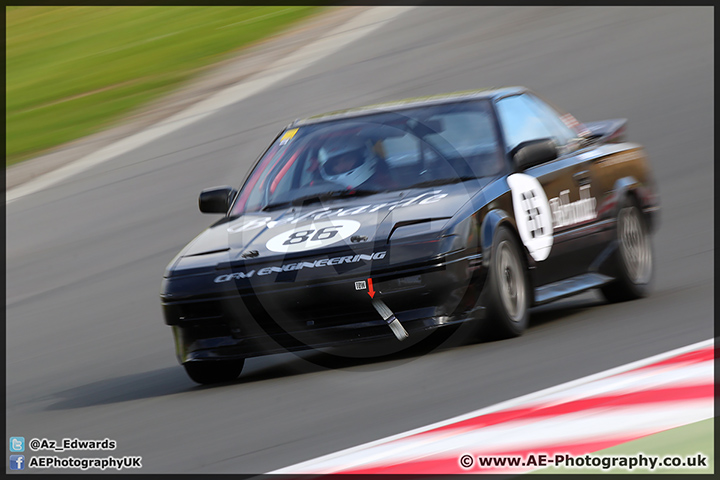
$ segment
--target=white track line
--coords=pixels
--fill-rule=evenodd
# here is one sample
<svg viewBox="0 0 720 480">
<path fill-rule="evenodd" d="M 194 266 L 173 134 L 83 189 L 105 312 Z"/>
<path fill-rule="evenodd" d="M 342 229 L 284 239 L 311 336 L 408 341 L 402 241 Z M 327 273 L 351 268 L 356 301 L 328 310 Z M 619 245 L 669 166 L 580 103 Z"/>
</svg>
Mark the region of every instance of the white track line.
<svg viewBox="0 0 720 480">
<path fill-rule="evenodd" d="M 130 151 L 186 126 L 208 117 L 222 108 L 250 97 L 295 74 L 383 26 L 389 21 L 415 7 L 376 7 L 365 11 L 339 27 L 326 34 L 318 40 L 303 47 L 288 56 L 273 63 L 269 68 L 194 105 L 183 111 L 148 128 L 143 131 L 112 144 L 58 169 L 47 173 L 6 192 L 6 204 L 24 196 L 39 191 L 113 158 Z"/>
<path fill-rule="evenodd" d="M 384 438 L 336 452 L 270 472 L 267 474 L 287 474 L 306 470 L 307 467 L 330 461 L 356 453 L 374 446 L 408 437 L 437 428 L 457 423 L 468 419 L 514 407 L 551 394 L 577 387 L 584 384 L 609 377 L 670 358 L 691 351 L 714 345 L 714 339 L 709 339 L 704 341 L 676 349 L 601 372 L 512 399 L 462 415 L 395 435 Z"/>
</svg>

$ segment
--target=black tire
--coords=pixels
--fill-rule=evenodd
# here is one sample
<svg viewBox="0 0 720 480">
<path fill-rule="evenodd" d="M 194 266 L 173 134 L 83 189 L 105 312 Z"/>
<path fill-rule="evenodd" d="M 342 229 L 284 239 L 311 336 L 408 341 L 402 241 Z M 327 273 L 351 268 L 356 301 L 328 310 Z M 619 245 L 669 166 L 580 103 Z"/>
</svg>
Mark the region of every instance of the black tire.
<svg viewBox="0 0 720 480">
<path fill-rule="evenodd" d="M 235 380 L 240 374 L 244 365 L 244 359 L 239 360 L 225 361 L 190 362 L 183 364 L 186 372 L 191 379 L 197 383 L 207 385 Z"/>
<path fill-rule="evenodd" d="M 485 334 L 494 339 L 510 338 L 521 335 L 527 327 L 531 294 L 525 259 L 517 239 L 508 228 L 501 227 L 495 235 L 485 292 L 487 311 Z"/>
<path fill-rule="evenodd" d="M 600 288 L 602 293 L 608 301 L 614 303 L 646 297 L 650 292 L 654 271 L 653 252 L 647 220 L 632 197 L 626 197 L 620 206 L 618 214 L 616 231 L 618 247 L 615 255 L 616 261 L 616 280 Z"/>
</svg>

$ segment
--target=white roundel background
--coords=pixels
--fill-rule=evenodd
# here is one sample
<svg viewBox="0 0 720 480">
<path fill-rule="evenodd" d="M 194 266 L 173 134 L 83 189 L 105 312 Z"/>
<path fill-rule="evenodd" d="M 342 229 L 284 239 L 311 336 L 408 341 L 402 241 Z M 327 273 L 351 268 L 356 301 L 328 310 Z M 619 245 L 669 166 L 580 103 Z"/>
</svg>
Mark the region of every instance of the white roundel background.
<svg viewBox="0 0 720 480">
<path fill-rule="evenodd" d="M 511 190 L 514 212 L 519 235 L 532 257 L 537 261 L 545 260 L 549 256 L 553 241 L 553 229 L 551 212 L 548 200 L 544 190 L 536 178 L 526 174 L 515 173 L 506 178 Z"/>
<path fill-rule="evenodd" d="M 298 226 L 291 230 L 286 231 L 275 236 L 266 243 L 266 247 L 272 251 L 282 253 L 298 252 L 315 249 L 333 244 L 353 235 L 360 227 L 361 224 L 357 221 L 343 219 L 341 220 L 331 220 L 315 222 L 301 226 Z"/>
</svg>

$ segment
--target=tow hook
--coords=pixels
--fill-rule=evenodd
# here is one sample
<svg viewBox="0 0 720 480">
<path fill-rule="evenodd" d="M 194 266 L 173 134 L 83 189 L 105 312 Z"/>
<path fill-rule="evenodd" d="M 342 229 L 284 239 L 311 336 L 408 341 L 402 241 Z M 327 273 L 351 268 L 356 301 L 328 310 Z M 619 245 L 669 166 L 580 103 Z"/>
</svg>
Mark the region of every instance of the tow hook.
<svg viewBox="0 0 720 480">
<path fill-rule="evenodd" d="M 409 335 L 400 322 L 395 316 L 388 306 L 381 300 L 373 298 L 372 303 L 373 306 L 383 319 L 389 326 L 399 341 L 403 341 L 409 337 Z"/>
</svg>

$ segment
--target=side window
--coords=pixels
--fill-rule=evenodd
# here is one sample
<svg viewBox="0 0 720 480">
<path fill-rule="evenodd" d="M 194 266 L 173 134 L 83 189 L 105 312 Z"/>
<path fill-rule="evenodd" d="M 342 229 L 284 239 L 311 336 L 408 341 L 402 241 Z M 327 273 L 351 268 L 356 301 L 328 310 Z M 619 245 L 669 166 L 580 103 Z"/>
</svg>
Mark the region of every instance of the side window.
<svg viewBox="0 0 720 480">
<path fill-rule="evenodd" d="M 531 107 L 548 127 L 551 131 L 559 147 L 560 146 L 567 146 L 577 138 L 577 134 L 563 123 L 554 109 L 538 98 L 532 95 L 524 95 L 528 100 Z"/>
<path fill-rule="evenodd" d="M 535 109 L 533 109 L 525 95 L 518 95 L 504 98 L 497 102 L 497 107 L 500 123 L 504 132 L 507 151 L 511 150 L 519 144 L 526 141 L 547 138 L 555 138 L 555 136 L 538 115 Z"/>
</svg>

